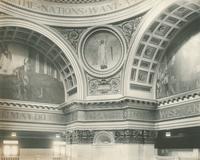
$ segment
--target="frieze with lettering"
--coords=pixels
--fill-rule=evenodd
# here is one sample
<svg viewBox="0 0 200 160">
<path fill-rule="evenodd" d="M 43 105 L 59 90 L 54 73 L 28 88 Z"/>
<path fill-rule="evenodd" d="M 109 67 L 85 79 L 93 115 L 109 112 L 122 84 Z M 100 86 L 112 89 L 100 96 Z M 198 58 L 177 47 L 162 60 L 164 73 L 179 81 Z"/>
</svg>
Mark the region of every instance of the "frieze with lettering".
<svg viewBox="0 0 200 160">
<path fill-rule="evenodd" d="M 149 110 L 131 109 L 115 109 L 111 110 L 107 109 L 103 110 L 81 110 L 77 109 L 77 110 L 70 113 L 70 112 L 66 114 L 66 122 L 71 123 L 69 122 L 80 121 L 114 121 L 129 120 L 133 120 L 146 121 L 151 122 L 156 120 L 155 117 L 156 117 L 155 112 L 155 110 Z"/>
<path fill-rule="evenodd" d="M 64 116 L 60 114 L 41 113 L 35 112 L 31 112 L 15 111 L 4 110 L 0 110 L 0 121 L 6 121 L 23 122 L 40 123 L 54 123 L 63 124 L 64 122 Z"/>
<path fill-rule="evenodd" d="M 200 102 L 194 102 L 196 103 L 185 104 L 177 106 L 166 108 L 160 109 L 158 112 L 158 120 L 167 120 L 171 119 L 182 118 L 194 116 L 199 116 L 200 114 Z"/>
<path fill-rule="evenodd" d="M 64 16 L 91 16 L 105 14 L 110 13 L 124 9 L 128 8 L 129 7 L 134 6 L 138 4 L 144 0 L 124 0 L 112 1 L 104 3 L 96 3 L 96 5 L 92 4 L 79 5 L 75 5 L 71 4 L 72 5 L 67 5 L 56 3 L 52 3 L 36 0 L 0 0 L 3 2 L 14 5 L 18 7 L 19 7 L 37 12 L 51 15 Z"/>
</svg>

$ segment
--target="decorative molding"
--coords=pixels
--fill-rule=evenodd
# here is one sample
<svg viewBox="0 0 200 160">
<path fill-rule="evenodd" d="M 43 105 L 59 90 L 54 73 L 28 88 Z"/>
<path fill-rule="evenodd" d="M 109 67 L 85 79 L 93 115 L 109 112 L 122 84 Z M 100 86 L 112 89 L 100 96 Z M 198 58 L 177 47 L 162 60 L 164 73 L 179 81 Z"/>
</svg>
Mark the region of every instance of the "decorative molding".
<svg viewBox="0 0 200 160">
<path fill-rule="evenodd" d="M 69 130 L 105 130 L 126 129 L 135 129 L 150 130 L 154 130 L 155 128 L 155 123 L 151 122 L 132 121 L 108 121 L 106 122 L 77 122 L 69 124 L 67 124 L 66 129 Z"/>
<path fill-rule="evenodd" d="M 32 123 L 14 122 L 0 122 L 0 130 L 13 131 L 11 130 L 20 131 L 31 131 L 48 132 L 55 132 L 53 133 L 58 132 L 56 133 L 60 132 L 61 133 L 65 131 L 65 126 L 61 125 L 49 124 L 42 124 L 38 123 L 36 124 Z"/>
<path fill-rule="evenodd" d="M 180 94 L 174 95 L 172 96 L 159 99 L 157 99 L 159 106 L 164 106 L 162 105 L 177 103 L 182 101 L 193 100 L 200 98 L 200 89 L 198 89 L 191 91 L 182 93 Z"/>
<path fill-rule="evenodd" d="M 84 104 L 88 106 L 89 105 L 98 105 L 98 106 L 103 104 L 103 105 L 107 104 L 108 105 L 112 104 L 116 104 L 120 106 L 121 106 L 121 104 L 125 102 L 129 102 L 135 104 L 139 104 L 156 107 L 157 105 L 157 100 L 147 99 L 143 99 L 135 97 L 124 97 L 116 99 L 99 100 L 83 100 L 85 101 L 78 100 L 80 101 L 76 100 L 75 102 L 75 100 L 65 103 L 62 104 L 58 107 L 62 109 L 69 108 L 71 106 Z"/>
<path fill-rule="evenodd" d="M 195 117 L 192 117 L 177 119 L 167 121 L 157 122 L 155 125 L 155 130 L 167 130 L 171 129 L 186 128 L 195 127 L 199 127 L 200 121 L 200 120 L 199 116 Z"/>
<path fill-rule="evenodd" d="M 111 138 L 111 144 L 114 143 L 134 144 L 138 143 L 141 144 L 150 144 L 154 143 L 154 141 L 157 135 L 156 131 L 148 130 L 142 130 L 129 129 L 125 130 L 111 130 L 107 131 L 101 130 L 102 131 L 96 130 L 81 130 L 67 131 L 66 134 L 67 143 L 70 144 L 91 144 L 94 142 L 96 142 L 96 138 L 97 138 L 99 134 L 109 135 L 109 138 Z M 106 144 L 101 144 L 103 145 L 110 144 L 108 143 L 104 143 Z M 95 143 L 94 143 L 95 145 L 97 144 Z"/>
<path fill-rule="evenodd" d="M 1 99 L 0 102 L 1 109 L 2 108 L 9 107 L 13 108 L 14 106 L 16 110 L 18 108 L 32 109 L 43 110 L 56 111 L 60 110 L 58 108 L 59 105 L 49 104 L 42 103 L 26 102 L 14 100 L 7 100 L 9 99 L 5 100 Z"/>
</svg>

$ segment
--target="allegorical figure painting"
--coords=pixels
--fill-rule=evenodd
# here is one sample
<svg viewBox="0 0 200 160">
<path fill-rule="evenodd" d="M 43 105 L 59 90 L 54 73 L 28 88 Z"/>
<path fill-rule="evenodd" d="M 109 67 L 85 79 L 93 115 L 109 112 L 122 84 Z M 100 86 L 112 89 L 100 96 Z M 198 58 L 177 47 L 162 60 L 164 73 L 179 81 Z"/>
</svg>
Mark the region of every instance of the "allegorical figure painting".
<svg viewBox="0 0 200 160">
<path fill-rule="evenodd" d="M 99 65 L 101 69 L 106 69 L 108 66 L 108 60 L 106 52 L 106 47 L 107 49 L 106 44 L 106 40 L 100 40 L 99 43 L 100 41 L 98 49 L 98 65 Z"/>
<path fill-rule="evenodd" d="M 64 87 L 62 82 L 60 79 L 59 72 L 55 68 L 55 67 L 47 58 L 37 51 L 35 49 L 14 43 L 1 43 L 0 46 L 0 98 L 5 99 L 10 99 L 17 100 L 38 102 L 49 103 L 60 103 L 64 102 Z"/>
<path fill-rule="evenodd" d="M 200 88 L 200 52 L 199 54 L 200 48 L 200 33 L 197 34 L 192 36 L 177 49 L 171 51 L 173 52 L 165 55 L 161 63 L 157 76 L 157 97 L 160 98 L 169 96 L 186 92 L 194 90 Z"/>
<path fill-rule="evenodd" d="M 85 44 L 84 51 L 84 58 L 85 58 L 88 65 L 94 69 L 100 71 L 108 70 L 114 67 L 119 61 L 122 56 L 122 46 L 118 38 L 113 34 L 107 31 L 104 31 L 104 30 L 95 33 L 88 38 Z"/>
</svg>

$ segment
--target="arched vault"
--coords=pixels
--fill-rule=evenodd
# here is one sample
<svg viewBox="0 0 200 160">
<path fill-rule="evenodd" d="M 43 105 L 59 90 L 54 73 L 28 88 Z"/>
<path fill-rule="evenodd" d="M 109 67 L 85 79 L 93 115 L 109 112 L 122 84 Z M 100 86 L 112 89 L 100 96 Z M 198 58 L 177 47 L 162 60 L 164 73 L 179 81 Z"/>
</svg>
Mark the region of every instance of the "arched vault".
<svg viewBox="0 0 200 160">
<path fill-rule="evenodd" d="M 75 94 L 77 99 L 81 100 L 83 99 L 84 81 L 82 76 L 82 72 L 80 68 L 76 58 L 73 50 L 67 42 L 59 34 L 49 27 L 41 25 L 28 21 L 16 18 L 7 17 L 0 19 L 0 32 L 1 36 L 0 41 L 3 42 L 13 42 L 20 43 L 32 47 L 36 49 L 43 54 L 55 65 L 62 75 L 65 86 L 66 101 L 70 95 Z"/>
<path fill-rule="evenodd" d="M 132 44 L 130 48 L 127 62 L 126 67 L 125 77 L 124 84 L 124 92 L 126 96 L 130 96 L 147 98 L 155 98 L 155 93 L 156 73 L 157 69 L 162 58 L 169 46 L 172 41 L 179 33 L 184 27 L 196 19 L 200 17 L 200 0 L 169 0 L 165 1 L 159 1 L 145 17 L 139 27 L 135 36 L 132 40 Z"/>
</svg>

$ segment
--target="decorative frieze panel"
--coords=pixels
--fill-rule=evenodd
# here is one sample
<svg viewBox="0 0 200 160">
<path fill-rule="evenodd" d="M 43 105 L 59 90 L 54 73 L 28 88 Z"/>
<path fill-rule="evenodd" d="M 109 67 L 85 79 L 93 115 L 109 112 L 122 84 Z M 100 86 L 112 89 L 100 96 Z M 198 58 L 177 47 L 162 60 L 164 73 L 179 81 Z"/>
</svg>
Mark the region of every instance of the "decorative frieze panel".
<svg viewBox="0 0 200 160">
<path fill-rule="evenodd" d="M 100 95 L 104 94 L 102 95 L 108 94 L 106 95 L 111 94 L 119 94 L 121 90 L 120 75 L 121 74 L 117 74 L 117 75 L 113 77 L 106 78 L 100 79 L 102 78 L 96 78 L 88 75 L 87 77 L 88 85 L 89 83 L 88 88 L 88 95 Z"/>
<path fill-rule="evenodd" d="M 143 144 L 150 143 L 154 143 L 154 141 L 157 135 L 156 131 L 146 130 L 138 130 L 128 129 L 126 130 L 113 130 L 107 131 L 89 130 L 77 130 L 70 132 L 66 132 L 66 139 L 68 144 L 90 144 L 94 143 L 96 145 L 108 145 L 114 143 L 118 143 L 131 144 L 138 143 Z M 100 133 L 102 137 L 103 136 L 103 144 L 102 141 L 99 143 L 95 143 L 97 142 L 96 139 L 97 138 Z"/>
<path fill-rule="evenodd" d="M 149 143 L 153 143 L 155 138 L 156 138 L 156 133 L 155 131 L 145 130 L 136 130 L 126 129 L 128 130 L 123 130 L 115 131 L 115 139 L 116 143 L 143 143 L 141 144 Z"/>
<path fill-rule="evenodd" d="M 66 142 L 69 144 L 89 144 L 93 143 L 94 135 L 95 135 L 95 131 L 91 130 L 77 130 L 70 132 L 66 132 Z"/>
</svg>

